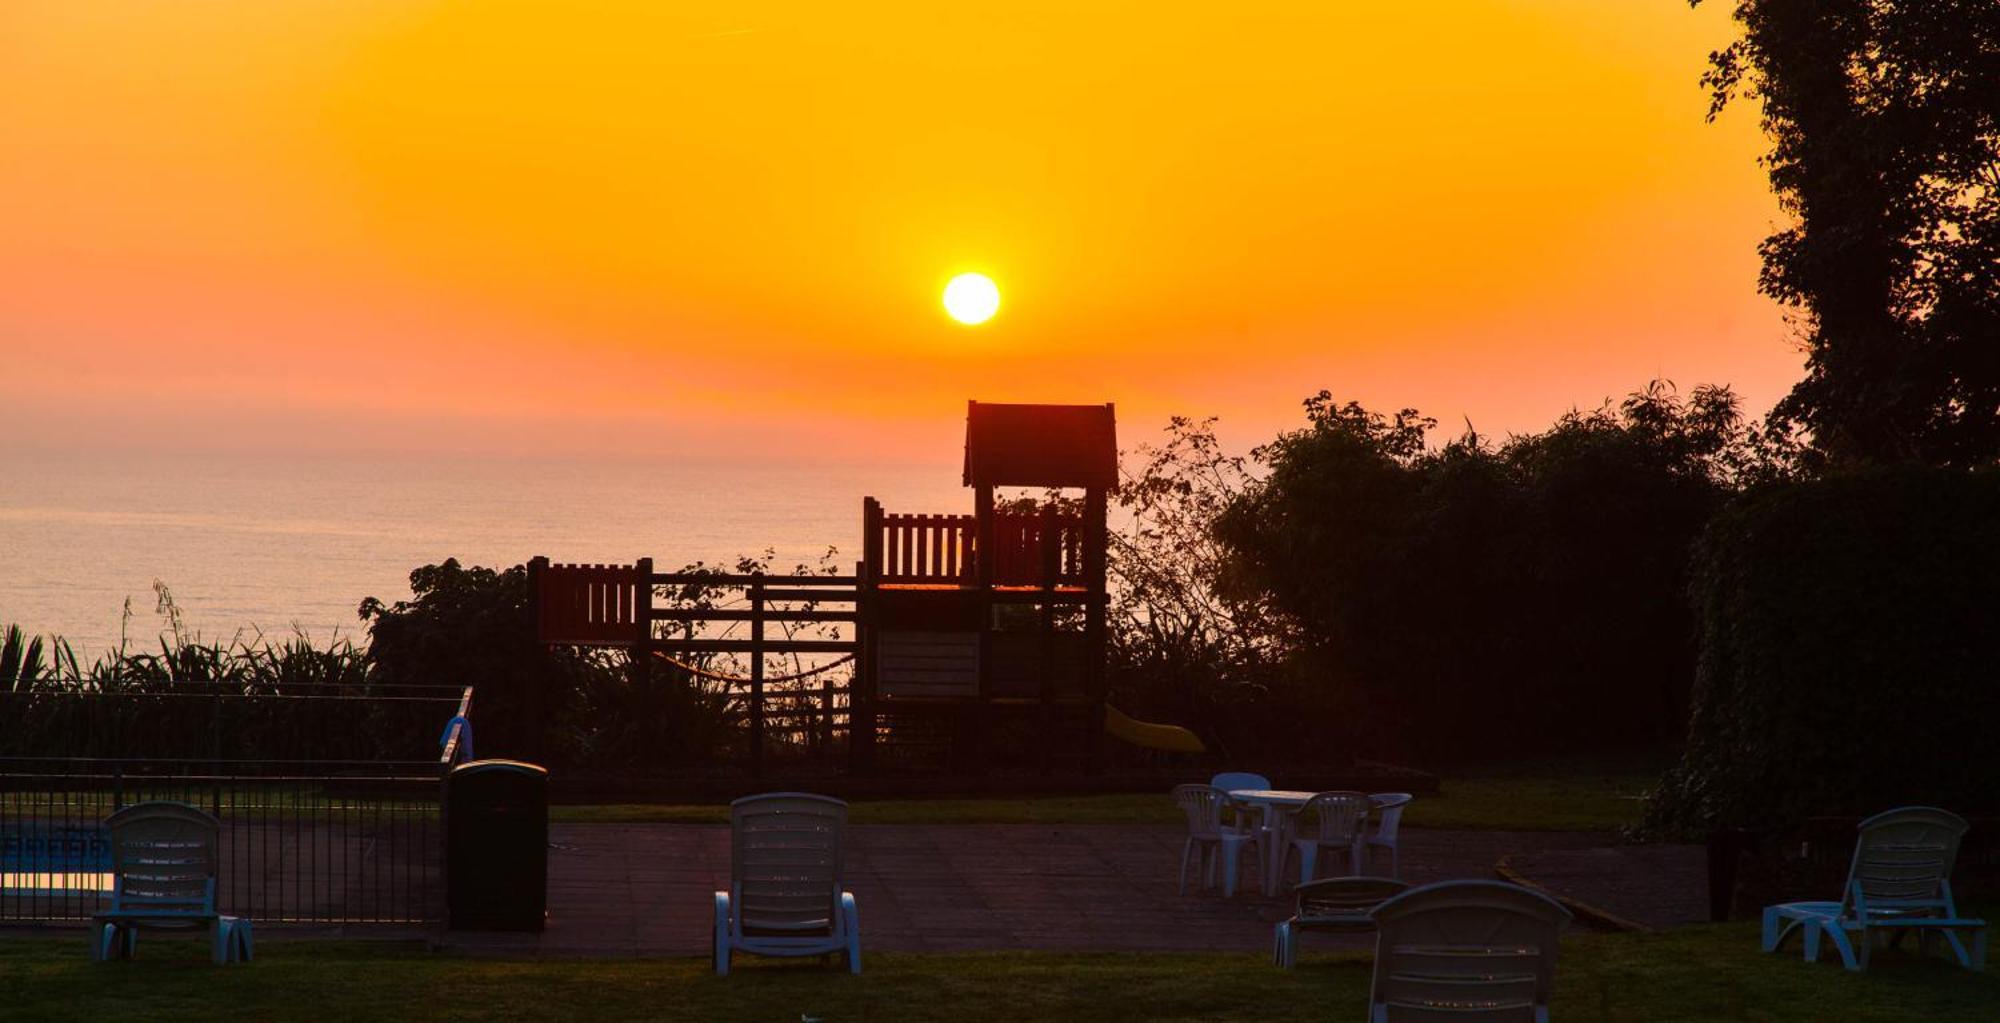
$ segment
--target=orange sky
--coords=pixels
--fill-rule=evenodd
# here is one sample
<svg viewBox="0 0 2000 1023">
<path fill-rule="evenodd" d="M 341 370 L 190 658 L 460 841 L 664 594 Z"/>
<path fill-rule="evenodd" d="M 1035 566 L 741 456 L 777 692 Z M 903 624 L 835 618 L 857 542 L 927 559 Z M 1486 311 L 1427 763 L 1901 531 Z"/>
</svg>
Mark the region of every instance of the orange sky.
<svg viewBox="0 0 2000 1023">
<path fill-rule="evenodd" d="M 291 0 L 12 0 L 0 12 L 0 419 L 24 446 L 681 453 L 740 443 L 752 451 L 927 459 L 955 449 L 964 399 L 1118 401 L 1128 443 L 1176 412 L 1219 415 L 1245 441 L 1297 421 L 1297 401 L 1321 386 L 1384 408 L 1407 404 L 1490 433 L 1529 429 L 1654 377 L 1734 383 L 1759 412 L 1800 372 L 1778 311 L 1754 291 L 1757 243 L 1778 216 L 1755 159 L 1763 146 L 1747 110 L 1704 125 L 1703 58 L 1731 37 L 1726 5 L 1660 0 L 1440 0 L 1436 2 L 876 4 Z M 994 276 L 1005 297 L 1000 317 L 977 329 L 953 324 L 936 301 L 944 280 L 968 268 Z"/>
</svg>

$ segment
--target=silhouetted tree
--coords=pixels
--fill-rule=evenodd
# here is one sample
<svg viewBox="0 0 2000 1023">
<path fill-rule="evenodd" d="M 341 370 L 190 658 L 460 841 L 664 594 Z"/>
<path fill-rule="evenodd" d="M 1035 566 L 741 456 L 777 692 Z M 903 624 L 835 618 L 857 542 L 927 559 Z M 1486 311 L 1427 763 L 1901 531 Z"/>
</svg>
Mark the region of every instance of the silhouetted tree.
<svg viewBox="0 0 2000 1023">
<path fill-rule="evenodd" d="M 1169 423 L 1164 441 L 1135 448 L 1116 496 L 1125 520 L 1110 535 L 1109 569 L 1112 598 L 1108 614 L 1113 698 L 1122 709 L 1180 723 L 1205 722 L 1219 705 L 1238 704 L 1267 696 L 1287 641 L 1278 631 L 1282 624 L 1261 599 L 1238 600 L 1220 585 L 1231 564 L 1230 553 L 1214 535 L 1213 522 L 1254 480 L 1248 458 L 1227 452 L 1215 433 L 1215 419 L 1197 420 L 1176 416 Z"/>
<path fill-rule="evenodd" d="M 1234 555 L 1227 583 L 1289 618 L 1307 672 L 1319 681 L 1320 701 L 1365 724 L 1364 736 L 1404 739 L 1381 753 L 1453 756 L 1662 745 L 1682 735 L 1694 664 L 1693 621 L 1685 601 L 1690 546 L 1708 519 L 1758 466 L 1734 397 L 1726 388 L 1699 388 L 1685 398 L 1657 384 L 1614 406 L 1568 413 L 1546 431 L 1493 443 L 1471 432 L 1435 450 L 1425 443 L 1434 422 L 1410 409 L 1388 416 L 1320 394 L 1306 403 L 1308 423 L 1259 451 L 1270 473 L 1249 487 L 1217 518 L 1216 533 Z"/>
<path fill-rule="evenodd" d="M 1764 240 L 1760 290 L 1802 313 L 1808 373 L 1772 413 L 1775 426 L 1810 432 L 1815 451 L 1834 464 L 1916 461 L 1961 467 L 2000 461 L 2000 4 L 1990 0 L 1736 0 L 1743 38 L 1713 55 L 1704 83 L 1713 89 L 1712 118 L 1735 96 L 1759 100 L 1772 147 L 1764 162 L 1781 203 L 1797 222 Z"/>
</svg>

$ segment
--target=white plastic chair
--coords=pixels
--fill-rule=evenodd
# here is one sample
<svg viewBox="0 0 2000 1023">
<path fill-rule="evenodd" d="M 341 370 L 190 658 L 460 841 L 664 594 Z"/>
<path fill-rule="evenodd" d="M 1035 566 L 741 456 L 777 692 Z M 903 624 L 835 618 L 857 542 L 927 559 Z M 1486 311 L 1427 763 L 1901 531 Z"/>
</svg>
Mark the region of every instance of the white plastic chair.
<svg viewBox="0 0 2000 1023">
<path fill-rule="evenodd" d="M 1300 864 L 1300 884 L 1315 880 L 1320 851 L 1324 848 L 1346 856 L 1348 868 L 1345 873 L 1352 875 L 1359 872 L 1370 799 L 1365 793 L 1348 791 L 1331 791 L 1316 794 L 1303 805 L 1293 819 L 1292 827 L 1297 833 L 1290 843 L 1290 848 L 1298 853 Z"/>
<path fill-rule="evenodd" d="M 1371 913 L 1386 900 L 1409 888 L 1404 882 L 1388 878 L 1355 876 L 1310 881 L 1296 886 L 1296 911 L 1292 917 L 1277 924 L 1274 931 L 1273 960 L 1280 968 L 1290 969 L 1295 966 L 1299 939 L 1306 932 L 1335 933 L 1374 932 L 1376 925 Z"/>
<path fill-rule="evenodd" d="M 1218 859 L 1221 867 L 1223 892 L 1226 898 L 1234 895 L 1242 863 L 1241 851 L 1246 845 L 1258 849 L 1258 831 L 1232 822 L 1240 808 L 1224 789 L 1210 785 L 1184 784 L 1172 789 L 1172 796 L 1186 816 L 1188 827 L 1178 878 L 1178 891 L 1184 895 L 1187 870 L 1191 854 L 1198 854 L 1196 862 L 1203 889 L 1213 885 Z"/>
<path fill-rule="evenodd" d="M 730 890 L 714 894 L 713 960 L 716 973 L 727 976 L 733 950 L 769 956 L 808 956 L 842 952 L 852 973 L 862 972 L 857 903 L 843 887 L 843 849 L 847 804 L 839 799 L 803 793 L 772 793 L 741 798 L 732 803 L 732 872 Z"/>
<path fill-rule="evenodd" d="M 1282 855 L 1289 839 L 1288 827 L 1289 815 L 1274 807 L 1266 808 L 1237 804 L 1231 815 L 1240 826 L 1256 829 L 1261 855 L 1267 857 Z M 1228 791 L 1247 790 L 1269 790 L 1273 788 L 1271 781 L 1265 776 L 1250 772 L 1222 772 L 1213 776 L 1210 781 L 1211 786 Z"/>
<path fill-rule="evenodd" d="M 1373 912 L 1378 932 L 1370 1001 L 1370 1023 L 1546 1023 L 1561 931 L 1572 917 L 1566 909 L 1540 893 L 1502 882 L 1466 880 L 1443 882 L 1411 889 L 1386 901 Z"/>
<path fill-rule="evenodd" d="M 1390 859 L 1389 877 L 1400 877 L 1399 852 L 1399 835 L 1400 819 L 1404 810 L 1414 797 L 1408 793 L 1374 793 L 1369 798 L 1373 802 L 1377 822 L 1374 832 L 1366 837 L 1363 850 L 1365 856 L 1355 869 L 1373 869 L 1374 849 L 1388 849 Z"/>
<path fill-rule="evenodd" d="M 154 800 L 125 807 L 105 819 L 113 854 L 114 884 L 110 909 L 92 916 L 91 951 L 93 960 L 130 959 L 135 954 L 138 930 L 212 930 L 214 962 L 250 961 L 254 951 L 250 920 L 220 914 L 216 907 L 219 823 L 215 817 L 189 804 Z"/>
<path fill-rule="evenodd" d="M 1929 951 L 1934 936 L 1941 935 L 1962 967 L 1983 970 L 1986 958 L 1986 921 L 1959 916 L 1948 878 L 1968 822 L 1946 810 L 1930 807 L 1906 807 L 1884 812 L 1862 822 L 1841 902 L 1796 902 L 1766 907 L 1762 923 L 1762 949 L 1773 953 L 1794 930 L 1802 932 L 1805 960 L 1817 961 L 1821 936 L 1830 939 L 1848 970 L 1866 970 L 1872 946 L 1892 932 L 1919 930 L 1924 951 Z M 1960 932 L 1971 933 L 1971 949 L 1961 939 Z"/>
</svg>

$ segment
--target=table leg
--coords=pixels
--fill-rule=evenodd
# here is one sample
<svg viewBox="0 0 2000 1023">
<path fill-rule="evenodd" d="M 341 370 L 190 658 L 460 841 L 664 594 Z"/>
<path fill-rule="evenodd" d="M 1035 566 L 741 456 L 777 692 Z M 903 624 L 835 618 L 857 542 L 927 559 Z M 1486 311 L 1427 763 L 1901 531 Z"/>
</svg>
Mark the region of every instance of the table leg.
<svg viewBox="0 0 2000 1023">
<path fill-rule="evenodd" d="M 1264 804 L 1263 834 L 1259 837 L 1263 844 L 1261 866 L 1265 875 L 1264 890 L 1267 897 L 1276 896 L 1281 880 L 1284 852 L 1282 845 L 1282 833 L 1283 809 L 1275 804 Z"/>
</svg>

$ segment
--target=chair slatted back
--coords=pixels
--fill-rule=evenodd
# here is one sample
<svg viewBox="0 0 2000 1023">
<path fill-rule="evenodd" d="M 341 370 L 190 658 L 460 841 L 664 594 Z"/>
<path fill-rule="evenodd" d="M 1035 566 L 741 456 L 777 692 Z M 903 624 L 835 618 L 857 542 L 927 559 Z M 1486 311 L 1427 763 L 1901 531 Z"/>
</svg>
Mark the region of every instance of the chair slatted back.
<svg viewBox="0 0 2000 1023">
<path fill-rule="evenodd" d="M 773 793 L 742 798 L 732 803 L 732 883 L 738 919 L 745 933 L 824 933 L 834 928 L 843 878 L 843 846 L 848 804 L 838 799 L 802 793 Z"/>
<path fill-rule="evenodd" d="M 1298 834 L 1302 837 L 1310 837 L 1326 843 L 1351 844 L 1360 836 L 1365 826 L 1372 804 L 1367 794 L 1351 791 L 1330 791 L 1316 794 L 1301 807 L 1298 819 L 1300 823 Z"/>
<path fill-rule="evenodd" d="M 1373 930 L 1375 925 L 1371 914 L 1387 900 L 1407 890 L 1409 884 L 1395 879 L 1364 876 L 1348 876 L 1307 882 L 1296 886 L 1296 918 L 1301 926 L 1317 929 L 1350 928 L 1357 930 Z"/>
<path fill-rule="evenodd" d="M 1378 933 L 1370 1007 L 1389 1023 L 1452 1019 L 1456 1023 L 1532 1023 L 1538 1006 L 1546 1006 L 1551 992 L 1560 933 L 1571 915 L 1551 899 L 1518 886 L 1488 881 L 1450 881 L 1412 889 L 1385 901 L 1373 914 Z"/>
<path fill-rule="evenodd" d="M 1949 907 L 1948 882 L 1962 837 L 1970 825 L 1962 818 L 1944 809 L 1929 807 L 1903 807 L 1882 813 L 1861 822 L 1843 903 L 1843 913 L 1891 914 Z"/>
<path fill-rule="evenodd" d="M 217 874 L 219 823 L 216 818 L 198 808 L 179 802 L 156 801 L 133 804 L 112 814 L 104 823 L 110 833 L 115 880 L 112 901 L 113 911 L 142 911 L 163 916 L 211 917 L 215 912 L 215 879 Z"/>
<path fill-rule="evenodd" d="M 1172 789 L 1172 796 L 1185 815 L 1191 837 L 1210 838 L 1218 836 L 1225 830 L 1224 817 L 1239 807 L 1227 790 L 1212 785 L 1182 784 Z"/>
</svg>

